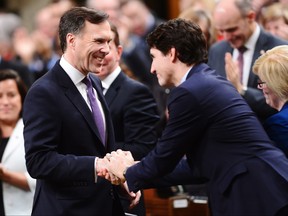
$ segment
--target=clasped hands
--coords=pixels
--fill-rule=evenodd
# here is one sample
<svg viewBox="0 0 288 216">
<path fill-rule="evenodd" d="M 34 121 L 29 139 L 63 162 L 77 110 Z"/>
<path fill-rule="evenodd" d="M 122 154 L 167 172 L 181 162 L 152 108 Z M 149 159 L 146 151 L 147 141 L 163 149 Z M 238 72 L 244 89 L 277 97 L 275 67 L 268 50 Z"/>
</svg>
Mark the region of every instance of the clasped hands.
<svg viewBox="0 0 288 216">
<path fill-rule="evenodd" d="M 97 162 L 97 175 L 106 179 L 109 180 L 112 184 L 117 185 L 122 185 L 131 198 L 132 200 L 130 207 L 137 205 L 139 201 L 141 196 L 141 192 L 140 191 L 136 192 L 138 193 L 130 192 L 124 175 L 123 175 L 127 168 L 135 164 L 134 158 L 132 156 L 131 152 L 127 151 L 123 151 L 119 149 L 119 150 L 108 153 L 105 157 L 101 159 L 99 158 Z"/>
<path fill-rule="evenodd" d="M 126 181 L 125 177 L 123 173 L 127 168 L 135 164 L 134 158 L 133 158 L 131 153 L 128 151 L 123 151 L 119 149 L 119 150 L 111 152 L 112 153 L 107 153 L 105 157 L 101 159 L 98 159 L 97 166 L 97 175 L 103 177 L 111 182 L 112 184 L 117 185 L 124 183 Z"/>
</svg>

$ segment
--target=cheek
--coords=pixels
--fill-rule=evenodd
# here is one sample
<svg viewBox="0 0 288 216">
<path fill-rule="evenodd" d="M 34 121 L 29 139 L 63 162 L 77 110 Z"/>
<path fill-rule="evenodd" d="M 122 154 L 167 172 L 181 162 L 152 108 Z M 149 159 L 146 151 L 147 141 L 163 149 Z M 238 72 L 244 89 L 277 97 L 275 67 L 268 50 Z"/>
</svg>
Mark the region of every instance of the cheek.
<svg viewBox="0 0 288 216">
<path fill-rule="evenodd" d="M 17 97 L 17 99 L 16 97 L 14 101 L 13 99 L 13 103 L 17 109 L 18 111 L 19 109 L 19 113 L 21 111 L 22 107 L 21 97 Z"/>
</svg>

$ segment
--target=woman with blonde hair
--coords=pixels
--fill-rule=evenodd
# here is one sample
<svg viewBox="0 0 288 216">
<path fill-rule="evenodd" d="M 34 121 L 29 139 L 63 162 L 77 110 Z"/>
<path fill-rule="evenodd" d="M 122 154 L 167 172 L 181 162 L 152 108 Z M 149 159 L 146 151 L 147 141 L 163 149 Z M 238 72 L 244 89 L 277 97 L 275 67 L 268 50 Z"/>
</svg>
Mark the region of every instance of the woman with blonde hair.
<svg viewBox="0 0 288 216">
<path fill-rule="evenodd" d="M 258 88 L 262 90 L 266 100 L 266 103 L 277 110 L 279 112 L 275 114 L 266 119 L 264 123 L 264 127 L 271 140 L 275 142 L 276 146 L 283 150 L 288 158 L 288 45 L 282 45 L 269 50 L 257 59 L 253 67 L 254 73 L 259 76 Z"/>
</svg>

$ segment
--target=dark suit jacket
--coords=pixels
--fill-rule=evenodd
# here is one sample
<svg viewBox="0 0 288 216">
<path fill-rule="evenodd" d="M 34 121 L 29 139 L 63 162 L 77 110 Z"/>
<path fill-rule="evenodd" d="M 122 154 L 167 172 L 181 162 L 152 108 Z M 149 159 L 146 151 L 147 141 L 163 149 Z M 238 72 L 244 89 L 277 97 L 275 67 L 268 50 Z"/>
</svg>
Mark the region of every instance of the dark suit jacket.
<svg viewBox="0 0 288 216">
<path fill-rule="evenodd" d="M 105 95 L 105 98 L 109 107 L 112 118 L 114 129 L 116 145 L 116 148 L 131 152 L 135 160 L 141 160 L 148 152 L 154 148 L 158 138 L 155 128 L 159 120 L 159 117 L 156 103 L 149 89 L 144 85 L 128 77 L 122 72 L 121 72 L 111 85 Z"/>
<path fill-rule="evenodd" d="M 158 136 L 156 129 L 159 120 L 159 116 L 156 103 L 150 90 L 143 84 L 128 77 L 122 71 L 113 82 L 105 94 L 105 98 L 111 113 L 115 136 L 116 148 L 131 152 L 135 160 L 139 160 L 146 156 L 155 146 L 157 142 Z M 126 212 L 133 213 L 139 216 L 145 215 L 145 207 L 143 193 L 141 199 L 138 205 L 132 209 L 129 209 L 130 200 L 125 199 L 125 197 L 122 197 L 121 202 Z"/>
<path fill-rule="evenodd" d="M 107 132 L 107 139 L 106 148 L 102 143 L 96 126 L 93 119 L 92 114 L 85 101 L 69 77 L 57 62 L 51 70 L 35 82 L 29 91 L 25 100 L 23 116 L 25 126 L 24 131 L 27 169 L 31 176 L 37 179 L 37 183 L 34 201 L 33 211 L 32 215 L 113 215 L 113 205 L 117 197 L 112 186 L 108 180 L 98 177 L 96 184 L 94 166 L 95 157 L 104 157 L 106 153 L 114 148 L 114 137 L 112 124 L 106 103 L 103 94 L 99 93 L 99 98 L 103 106 L 106 118 Z M 99 80 L 93 82 L 93 87 L 99 92 L 101 92 L 101 84 Z M 119 215 L 123 215 L 120 208 Z"/>
<path fill-rule="evenodd" d="M 3 59 L 1 59 L 0 62 L 0 70 L 3 69 L 11 69 L 16 71 L 19 75 L 28 88 L 31 86 L 34 81 L 34 77 L 32 74 L 32 72 L 30 72 L 27 66 L 22 64 L 22 63 L 15 61 L 7 61 Z"/>
<path fill-rule="evenodd" d="M 286 103 L 279 112 L 273 115 L 267 119 L 266 120 L 263 125 L 269 137 L 275 142 L 276 146 L 283 150 L 287 157 L 288 157 L 288 103 Z"/>
<path fill-rule="evenodd" d="M 192 68 L 187 77 L 186 81 L 171 91 L 168 101 L 169 119 L 162 136 L 154 149 L 140 162 L 126 170 L 126 179 L 130 190 L 136 191 L 140 188 L 144 188 L 148 185 L 155 185 L 158 178 L 172 172 L 182 158 L 186 154 L 187 161 L 179 165 L 174 174 L 174 184 L 185 184 L 194 183 L 194 179 L 200 178 L 208 180 L 208 193 L 211 210 L 213 215 L 274 215 L 278 209 L 288 204 L 288 174 L 287 169 L 288 161 L 282 151 L 272 145 L 266 133 L 255 115 L 234 87 L 222 77 L 216 74 L 205 64 L 200 64 Z"/>
<path fill-rule="evenodd" d="M 288 42 L 281 39 L 277 38 L 266 32 L 261 29 L 259 37 L 257 41 L 251 65 L 248 83 L 248 88 L 244 96 L 243 96 L 252 109 L 257 115 L 260 121 L 264 121 L 268 117 L 277 112 L 265 103 L 265 99 L 262 92 L 257 87 L 258 78 L 252 71 L 253 64 L 256 60 L 261 54 L 261 52 L 271 49 L 276 46 L 281 45 L 288 44 Z M 225 53 L 230 52 L 232 55 L 233 49 L 229 43 L 225 39 L 211 46 L 209 50 L 209 55 L 208 62 L 209 66 L 217 71 L 222 76 L 226 77 L 225 68 Z"/>
</svg>

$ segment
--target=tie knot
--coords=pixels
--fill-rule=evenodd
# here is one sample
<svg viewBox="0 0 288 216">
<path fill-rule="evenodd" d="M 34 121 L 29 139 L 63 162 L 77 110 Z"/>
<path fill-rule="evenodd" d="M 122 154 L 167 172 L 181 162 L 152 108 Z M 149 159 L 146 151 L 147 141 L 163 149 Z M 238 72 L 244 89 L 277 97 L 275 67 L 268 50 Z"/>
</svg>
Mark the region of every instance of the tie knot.
<svg viewBox="0 0 288 216">
<path fill-rule="evenodd" d="M 242 46 L 238 48 L 239 53 L 243 54 L 247 49 L 245 46 Z"/>
<path fill-rule="evenodd" d="M 90 78 L 87 76 L 81 81 L 85 84 L 86 84 L 87 88 L 90 88 L 92 85 Z"/>
</svg>

